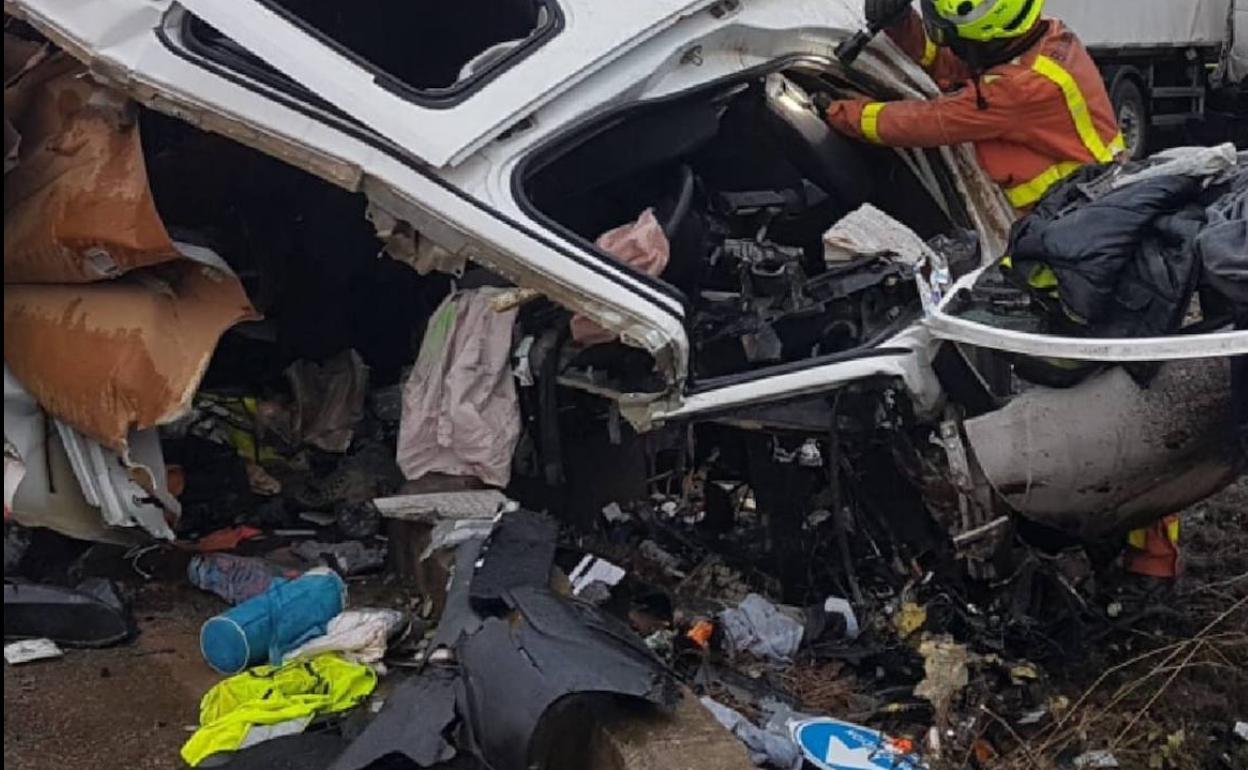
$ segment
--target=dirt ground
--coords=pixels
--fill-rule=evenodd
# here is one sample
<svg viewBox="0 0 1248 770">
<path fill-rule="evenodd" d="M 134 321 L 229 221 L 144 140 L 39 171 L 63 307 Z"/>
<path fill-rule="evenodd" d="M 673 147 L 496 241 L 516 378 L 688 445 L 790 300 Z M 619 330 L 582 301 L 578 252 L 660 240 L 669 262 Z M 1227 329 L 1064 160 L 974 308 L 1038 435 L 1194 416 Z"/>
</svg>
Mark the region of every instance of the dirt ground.
<svg viewBox="0 0 1248 770">
<path fill-rule="evenodd" d="M 181 766 L 177 752 L 197 720 L 198 699 L 219 677 L 203 663 L 198 650 L 198 630 L 204 619 L 222 610 L 224 604 L 190 587 L 151 584 L 139 592 L 135 602 L 135 617 L 141 632 L 132 644 L 101 650 L 69 650 L 62 659 L 39 662 L 20 667 L 4 667 L 4 765 L 11 770 L 50 770 L 63 767 L 78 770 L 170 770 Z"/>
<path fill-rule="evenodd" d="M 1044 669 L 1065 709 L 1054 709 L 1054 717 L 1038 729 L 1019 728 L 1021 740 L 991 766 L 992 770 L 1049 770 L 1088 750 L 1110 750 L 1123 769 L 1132 770 L 1241 770 L 1248 768 L 1248 743 L 1231 733 L 1237 721 L 1248 721 L 1248 477 L 1242 477 L 1222 493 L 1191 508 L 1183 517 L 1184 576 L 1175 583 L 1150 586 L 1128 578 L 1118 590 L 1127 606 L 1115 628 L 1086 646 L 1087 655 L 1063 665 L 1047 664 Z"/>
<path fill-rule="evenodd" d="M 1002 770 L 1051 768 L 1087 747 L 1112 747 L 1123 768 L 1182 770 L 1241 770 L 1248 767 L 1248 745 L 1229 734 L 1236 720 L 1248 720 L 1248 497 L 1248 479 L 1242 479 L 1220 495 L 1193 508 L 1184 519 L 1187 575 L 1156 602 L 1139 602 L 1140 607 L 1158 607 L 1089 648 L 1086 658 L 1045 668 L 1056 689 L 1069 703 L 1061 718 L 1029 733 L 988 766 Z M 219 678 L 201 661 L 197 644 L 199 624 L 224 606 L 216 600 L 185 585 L 153 583 L 139 588 L 133 607 L 141 633 L 132 644 L 105 650 L 71 650 L 61 659 L 4 669 L 4 759 L 7 770 L 172 770 L 181 767 L 177 751 L 195 723 L 198 697 Z"/>
</svg>

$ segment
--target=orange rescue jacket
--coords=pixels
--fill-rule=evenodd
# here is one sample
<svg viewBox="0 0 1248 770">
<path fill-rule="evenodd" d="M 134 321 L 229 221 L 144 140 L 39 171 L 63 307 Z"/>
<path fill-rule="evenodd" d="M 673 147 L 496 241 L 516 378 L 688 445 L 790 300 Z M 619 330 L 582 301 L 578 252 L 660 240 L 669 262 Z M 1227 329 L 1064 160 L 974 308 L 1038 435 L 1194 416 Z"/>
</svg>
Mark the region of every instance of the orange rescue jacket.
<svg viewBox="0 0 1248 770">
<path fill-rule="evenodd" d="M 910 56 L 922 65 L 943 90 L 957 88 L 933 99 L 884 102 L 851 99 L 831 103 L 825 118 L 842 133 L 892 147 L 932 147 L 973 142 L 982 168 L 1003 190 L 1017 209 L 1030 208 L 1050 187 L 1088 162 L 1110 162 L 1123 147 L 1114 112 L 1098 70 L 1078 38 L 1057 19 L 1045 19 L 1047 31 L 1032 47 L 1008 62 L 989 68 L 979 76 L 978 92 L 970 69 L 948 48 L 939 48 L 927 38 L 920 15 L 914 12 L 887 31 L 891 38 Z"/>
</svg>

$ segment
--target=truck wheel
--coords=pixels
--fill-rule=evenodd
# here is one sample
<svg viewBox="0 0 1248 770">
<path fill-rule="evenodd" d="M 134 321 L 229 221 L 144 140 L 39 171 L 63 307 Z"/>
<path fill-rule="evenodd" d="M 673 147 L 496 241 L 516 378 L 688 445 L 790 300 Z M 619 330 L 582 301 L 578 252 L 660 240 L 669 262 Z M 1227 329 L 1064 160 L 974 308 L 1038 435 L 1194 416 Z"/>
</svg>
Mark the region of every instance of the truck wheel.
<svg viewBox="0 0 1248 770">
<path fill-rule="evenodd" d="M 1149 141 L 1149 129 L 1147 105 L 1142 91 L 1134 80 L 1124 77 L 1117 80 L 1112 89 L 1111 100 L 1119 127 L 1125 141 L 1128 160 L 1138 160 L 1146 155 Z"/>
</svg>

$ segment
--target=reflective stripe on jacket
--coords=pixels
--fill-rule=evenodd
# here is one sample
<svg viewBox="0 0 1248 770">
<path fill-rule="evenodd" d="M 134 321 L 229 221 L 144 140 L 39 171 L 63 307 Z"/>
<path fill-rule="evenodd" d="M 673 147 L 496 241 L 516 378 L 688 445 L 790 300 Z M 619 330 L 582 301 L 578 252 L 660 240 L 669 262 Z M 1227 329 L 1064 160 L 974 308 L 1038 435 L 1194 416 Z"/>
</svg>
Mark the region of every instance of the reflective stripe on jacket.
<svg viewBox="0 0 1248 770">
<path fill-rule="evenodd" d="M 979 77 L 978 95 L 967 66 L 949 50 L 933 48 L 916 13 L 888 31 L 905 52 L 923 65 L 943 88 L 960 82 L 958 89 L 933 99 L 884 102 L 849 100 L 833 102 L 825 118 L 842 133 L 884 145 L 907 147 L 932 147 L 974 142 L 981 167 L 1004 189 L 1014 207 L 1024 209 L 1034 204 L 1048 188 L 1089 162 L 1109 162 L 1124 146 L 1102 78 L 1083 45 L 1059 20 L 1047 19 L 1048 29 L 1037 43 L 1012 61 L 990 68 Z"/>
</svg>

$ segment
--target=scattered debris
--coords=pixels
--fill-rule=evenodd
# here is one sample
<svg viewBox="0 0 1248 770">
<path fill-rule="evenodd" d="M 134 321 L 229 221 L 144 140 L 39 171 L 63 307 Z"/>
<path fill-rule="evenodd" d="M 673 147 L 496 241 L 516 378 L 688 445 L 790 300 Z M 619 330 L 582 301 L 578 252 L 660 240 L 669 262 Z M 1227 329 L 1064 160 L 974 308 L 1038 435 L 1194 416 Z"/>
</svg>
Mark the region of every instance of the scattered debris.
<svg viewBox="0 0 1248 770">
<path fill-rule="evenodd" d="M 751 759 L 758 767 L 771 767 L 780 770 L 800 770 L 803 764 L 802 751 L 782 724 L 776 731 L 760 729 L 738 712 L 708 697 L 702 697 L 701 702 L 715 717 L 720 723 L 746 745 L 751 754 Z"/>
<path fill-rule="evenodd" d="M 24 462 L 19 451 L 6 436 L 4 447 L 3 476 L 3 487 L 4 509 L 3 518 L 5 522 L 9 521 L 12 515 L 15 494 L 25 475 L 26 470 Z"/>
<path fill-rule="evenodd" d="M 506 596 L 519 587 L 543 588 L 549 585 L 551 568 L 557 545 L 557 525 L 549 516 L 522 510 L 501 515 L 481 547 L 480 556 L 472 575 L 468 594 L 470 603 L 476 612 L 503 611 L 507 606 Z"/>
<path fill-rule="evenodd" d="M 571 583 L 573 595 L 581 597 L 595 604 L 599 604 L 608 598 L 610 589 L 618 584 L 627 573 L 624 569 L 604 559 L 587 554 L 568 577 Z"/>
<path fill-rule="evenodd" d="M 821 770 L 926 770 L 924 765 L 911 756 L 912 749 L 907 742 L 896 741 L 875 730 L 834 719 L 825 718 L 794 722 L 790 727 L 791 738 L 802 750 L 807 761 Z"/>
<path fill-rule="evenodd" d="M 48 659 L 58 658 L 64 655 L 63 651 L 50 639 L 29 639 L 6 644 L 4 648 L 4 660 L 11 665 L 18 665 Z"/>
<path fill-rule="evenodd" d="M 681 563 L 679 559 L 665 550 L 656 543 L 650 540 L 646 540 L 639 543 L 638 550 L 639 555 L 654 564 L 660 567 L 670 575 L 677 578 L 683 578 L 687 575 L 679 569 Z"/>
<path fill-rule="evenodd" d="M 927 261 L 934 253 L 916 234 L 887 214 L 871 204 L 865 204 L 840 219 L 823 235 L 824 259 L 829 262 L 848 262 L 870 253 L 888 253 L 895 254 L 908 265 L 914 265 Z"/>
<path fill-rule="evenodd" d="M 354 576 L 378 570 L 384 565 L 386 558 L 386 551 L 383 545 L 370 546 L 358 540 L 352 540 L 336 543 L 329 543 L 312 540 L 304 540 L 295 544 L 292 549 L 295 554 L 314 564 L 322 564 L 330 567 L 343 576 Z"/>
<path fill-rule="evenodd" d="M 617 502 L 612 502 L 602 509 L 603 518 L 609 523 L 616 524 L 631 521 L 632 515 L 624 511 Z"/>
<path fill-rule="evenodd" d="M 216 530 L 201 537 L 192 545 L 194 550 L 204 553 L 219 551 L 231 551 L 237 548 L 243 541 L 263 536 L 264 531 L 254 526 L 246 525 L 237 525 Z"/>
<path fill-rule="evenodd" d="M 1073 759 L 1073 766 L 1078 770 L 1091 770 L 1095 768 L 1118 768 L 1121 766 L 1113 753 L 1107 750 L 1096 750 L 1083 753 Z"/>
<path fill-rule="evenodd" d="M 4 583 L 4 625 L 6 638 L 47 638 L 59 644 L 72 647 L 101 647 L 113 645 L 129 639 L 133 632 L 130 618 L 123 601 L 110 581 L 91 578 L 72 589 L 52 585 L 10 582 Z"/>
<path fill-rule="evenodd" d="M 924 607 L 912 602 L 904 602 L 893 618 L 893 624 L 901 638 L 907 638 L 923 627 L 927 619 L 927 612 Z"/>
<path fill-rule="evenodd" d="M 433 668 L 402 682 L 389 697 L 378 715 L 332 764 L 331 770 L 365 770 L 381 759 L 395 755 L 403 756 L 420 767 L 432 767 L 455 757 L 457 750 L 446 738 L 449 728 L 459 719 L 456 710 L 460 678 L 453 670 Z"/>
<path fill-rule="evenodd" d="M 204 659 L 212 668 L 223 674 L 237 674 L 252 666 L 280 662 L 288 651 L 325 634 L 328 623 L 343 610 L 346 599 L 346 586 L 338 575 L 327 569 L 312 569 L 294 580 L 274 579 L 268 590 L 243 602 L 227 612 L 207 620 L 200 630 L 200 646 Z"/>
<path fill-rule="evenodd" d="M 1025 680 L 1037 680 L 1041 677 L 1035 666 L 1027 663 L 1013 665 L 1009 670 L 1009 674 L 1011 681 L 1015 684 L 1023 684 Z"/>
<path fill-rule="evenodd" d="M 30 544 L 30 531 L 24 527 L 6 521 L 4 525 L 4 572 L 5 576 L 18 574 L 22 560 Z"/>
<path fill-rule="evenodd" d="M 244 460 L 250 487 L 255 494 L 266 496 L 274 496 L 280 494 L 282 490 L 282 484 L 260 465 L 251 460 Z"/>
<path fill-rule="evenodd" d="M 860 633 L 860 626 L 855 612 L 848 600 L 840 597 L 829 597 L 824 601 L 823 610 L 827 614 L 837 615 L 844 619 L 845 637 L 851 641 L 857 639 Z"/>
<path fill-rule="evenodd" d="M 531 743 L 548 710 L 560 700 L 579 693 L 608 694 L 671 707 L 678 697 L 674 681 L 641 641 L 607 615 L 565 601 L 546 588 L 518 587 L 508 592 L 518 615 L 512 618 L 487 617 L 478 631 L 462 639 L 456 657 L 465 672 L 466 705 L 465 719 L 483 760 L 491 766 L 512 770 L 528 767 L 544 749 Z"/>
<path fill-rule="evenodd" d="M 290 430 L 292 441 L 309 444 L 329 452 L 344 453 L 349 447 L 357 425 L 363 419 L 365 398 L 368 392 L 368 368 L 354 349 L 344 351 L 320 365 L 304 359 L 292 363 L 285 372 L 294 400 Z"/>
<path fill-rule="evenodd" d="M 314 638 L 284 654 L 283 662 L 316 656 L 328 652 L 340 653 L 348 661 L 365 664 L 377 664 L 381 662 L 386 652 L 388 641 L 400 631 L 405 621 L 403 613 L 393 609 L 361 608 L 346 610 L 331 619 L 326 626 L 325 634 Z"/>
<path fill-rule="evenodd" d="M 735 652 L 748 652 L 760 658 L 778 663 L 791 662 L 801 643 L 804 631 L 803 624 L 783 612 L 761 595 L 751 593 L 735 608 L 724 611 L 719 616 L 729 650 Z"/>
<path fill-rule="evenodd" d="M 925 677 L 914 689 L 914 695 L 927 699 L 934 707 L 937 726 L 946 723 L 952 701 L 969 683 L 969 672 L 968 667 L 969 655 L 966 647 L 953 641 L 949 636 L 926 638 L 919 644 L 919 654 L 923 657 Z"/>
<path fill-rule="evenodd" d="M 214 552 L 192 556 L 187 569 L 187 577 L 192 585 L 215 594 L 231 605 L 236 605 L 266 592 L 278 578 L 284 577 L 288 578 L 298 576 L 269 561 L 256 557 L 246 557 L 228 553 Z"/>
<path fill-rule="evenodd" d="M 328 770 L 335 757 L 342 753 L 348 742 L 337 730 L 325 730 L 299 733 L 272 738 L 259 743 L 224 755 L 224 764 L 216 764 L 222 757 L 215 758 L 210 764 L 222 770 Z"/>
<path fill-rule="evenodd" d="M 299 514 L 299 518 L 302 520 L 320 527 L 328 527 L 332 525 L 337 521 L 337 515 L 331 512 L 315 511 L 304 511 Z"/>
<path fill-rule="evenodd" d="M 557 532 L 548 518 L 527 511 L 503 513 L 487 539 L 462 543 L 442 622 L 432 644 L 452 648 L 458 667 L 458 684 L 438 678 L 412 682 L 396 709 L 399 715 L 412 715 L 418 691 L 441 705 L 419 723 L 429 730 L 402 730 L 384 706 L 379 717 L 348 750 L 346 768 L 357 768 L 366 760 L 398 751 L 420 762 L 447 755 L 447 748 L 437 737 L 447 732 L 446 699 L 454 692 L 454 713 L 469 737 L 465 746 L 492 767 L 515 770 L 530 766 L 555 748 L 546 742 L 555 728 L 538 726 L 549 718 L 562 722 L 569 715 L 548 713 L 556 703 L 577 694 L 626 696 L 655 704 L 673 705 L 677 698 L 674 682 L 648 648 L 626 626 L 591 605 L 567 600 L 549 588 Z"/>
<path fill-rule="evenodd" d="M 1040 708 L 1022 714 L 1016 723 L 1021 726 L 1027 726 L 1039 724 L 1049 713 L 1048 707 Z"/>
<path fill-rule="evenodd" d="M 708 649 L 715 630 L 715 625 L 708 620 L 701 619 L 694 622 L 684 636 L 701 649 Z M 670 646 L 670 639 L 668 643 Z"/>
<path fill-rule="evenodd" d="M 355 707 L 371 693 L 376 685 L 376 674 L 367 666 L 348 662 L 331 653 L 279 666 L 261 666 L 221 681 L 204 695 L 200 705 L 200 725 L 181 750 L 182 758 L 193 768 L 215 754 L 235 751 L 275 738 L 303 732 L 316 716 L 342 712 Z"/>
<path fill-rule="evenodd" d="M 670 630 L 660 630 L 654 632 L 645 638 L 644 642 L 649 649 L 661 658 L 667 658 L 671 656 L 674 650 L 674 640 L 677 632 Z M 713 633 L 713 625 L 701 621 L 692 627 L 689 633 L 694 644 L 704 648 L 709 644 L 709 635 L 708 630 Z"/>
<path fill-rule="evenodd" d="M 504 494 L 496 490 L 465 489 L 461 489 L 379 498 L 373 501 L 384 517 L 412 521 L 419 521 L 431 524 L 441 520 L 463 520 L 482 519 L 491 520 L 511 502 Z"/>
<path fill-rule="evenodd" d="M 495 490 L 481 490 L 448 481 L 443 490 L 380 498 L 373 500 L 385 523 L 389 553 L 398 578 L 412 585 L 425 596 L 433 597 L 439 610 L 446 591 L 449 563 L 457 546 L 470 540 L 488 536 L 498 513 L 511 504 L 507 497 Z"/>
</svg>

